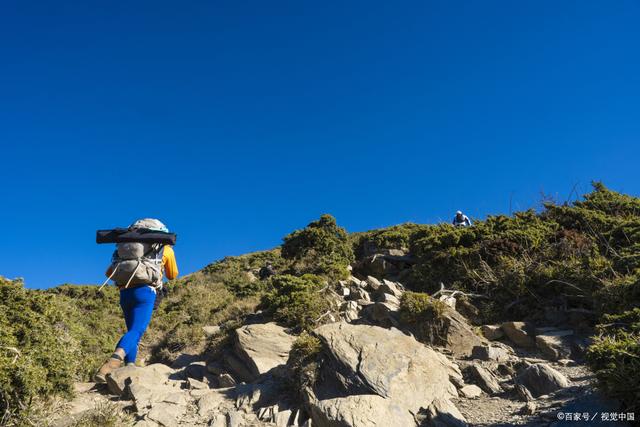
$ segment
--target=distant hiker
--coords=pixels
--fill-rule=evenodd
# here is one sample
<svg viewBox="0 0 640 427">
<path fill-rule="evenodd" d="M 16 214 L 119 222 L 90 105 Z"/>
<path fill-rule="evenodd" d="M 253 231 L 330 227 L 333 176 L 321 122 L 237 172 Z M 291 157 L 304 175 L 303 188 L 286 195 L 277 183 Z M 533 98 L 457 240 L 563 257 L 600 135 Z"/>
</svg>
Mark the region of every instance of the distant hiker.
<svg viewBox="0 0 640 427">
<path fill-rule="evenodd" d="M 276 274 L 275 270 L 271 262 L 267 262 L 267 264 L 260 269 L 258 274 L 260 279 L 261 280 L 265 280 L 272 276 Z"/>
<path fill-rule="evenodd" d="M 104 230 L 111 233 L 110 240 L 100 240 L 100 230 L 97 239 L 98 243 L 110 243 L 117 242 L 117 248 L 113 255 L 111 264 L 106 272 L 108 280 L 112 279 L 120 290 L 120 305 L 124 315 L 127 331 L 120 339 L 110 359 L 104 363 L 95 376 L 95 382 L 105 382 L 107 374 L 120 367 L 123 362 L 128 366 L 135 364 L 139 341 L 150 323 L 157 295 L 163 287 L 163 276 L 174 280 L 178 275 L 178 269 L 173 248 L 169 244 L 161 243 L 164 235 L 172 236 L 175 244 L 175 234 L 170 234 L 166 226 L 157 219 L 140 219 L 126 229 Z M 159 234 L 159 240 L 153 240 Z M 138 236 L 140 241 L 134 241 Z"/>
<path fill-rule="evenodd" d="M 472 225 L 472 224 L 469 218 L 460 211 L 457 211 L 452 223 L 454 226 L 459 227 L 467 227 Z"/>
</svg>

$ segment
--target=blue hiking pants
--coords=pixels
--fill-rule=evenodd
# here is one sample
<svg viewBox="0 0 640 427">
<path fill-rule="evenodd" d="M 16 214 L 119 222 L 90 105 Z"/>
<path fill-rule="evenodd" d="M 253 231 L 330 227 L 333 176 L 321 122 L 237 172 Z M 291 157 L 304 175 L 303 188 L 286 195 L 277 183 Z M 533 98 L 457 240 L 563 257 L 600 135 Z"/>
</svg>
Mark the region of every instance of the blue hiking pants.
<svg viewBox="0 0 640 427">
<path fill-rule="evenodd" d="M 156 292 L 149 286 L 139 286 L 139 287 L 124 289 L 120 291 L 120 304 L 124 315 L 127 331 L 121 338 L 116 347 L 121 348 L 125 351 L 125 363 L 135 363 L 138 349 L 138 344 L 149 324 L 152 316 L 156 296 Z"/>
</svg>

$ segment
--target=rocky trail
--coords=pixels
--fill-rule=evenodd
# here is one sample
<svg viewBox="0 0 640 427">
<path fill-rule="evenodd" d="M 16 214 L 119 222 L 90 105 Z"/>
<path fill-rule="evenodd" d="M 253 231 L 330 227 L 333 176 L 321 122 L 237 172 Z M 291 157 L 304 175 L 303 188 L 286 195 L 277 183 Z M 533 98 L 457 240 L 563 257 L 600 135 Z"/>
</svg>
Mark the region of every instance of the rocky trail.
<svg viewBox="0 0 640 427">
<path fill-rule="evenodd" d="M 593 375 L 582 362 L 586 335 L 582 333 L 579 312 L 570 320 L 540 325 L 518 322 L 473 327 L 456 308 L 456 296 L 444 291 L 437 297 L 447 305 L 431 335 L 416 341 L 418 332 L 400 328 L 399 300 L 404 291 L 403 284 L 367 275 L 364 281 L 353 276 L 332 286 L 334 312 L 325 314 L 327 323 L 312 331 L 322 344 L 322 355 L 310 378 L 299 393 L 292 393 L 294 375 L 288 363 L 290 350 L 296 338 L 285 329 L 256 315 L 232 333 L 232 343 L 220 358 L 184 354 L 174 365 L 154 364 L 143 367 L 124 367 L 111 374 L 106 385 L 87 383 L 77 384 L 77 396 L 55 422 L 58 427 L 70 425 L 88 411 L 106 402 L 120 406 L 134 417 L 136 426 L 146 427 L 203 426 L 226 427 L 257 426 L 279 426 L 359 427 L 366 426 L 563 425 L 585 424 L 584 417 L 597 416 L 587 424 L 596 425 L 601 419 L 600 414 L 618 412 L 617 402 L 605 399 L 595 390 Z M 558 413 L 573 413 L 572 420 L 559 420 Z M 215 324 L 207 329 L 208 334 L 221 333 Z M 392 254 L 396 261 L 405 262 L 401 256 Z M 579 413 L 580 421 L 572 421 Z"/>
</svg>

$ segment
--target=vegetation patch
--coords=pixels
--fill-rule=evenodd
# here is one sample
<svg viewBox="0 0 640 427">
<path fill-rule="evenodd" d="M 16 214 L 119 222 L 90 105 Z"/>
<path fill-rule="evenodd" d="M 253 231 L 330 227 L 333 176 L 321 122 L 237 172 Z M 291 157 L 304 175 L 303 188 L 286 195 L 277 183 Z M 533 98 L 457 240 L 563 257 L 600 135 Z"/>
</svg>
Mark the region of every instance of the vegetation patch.
<svg viewBox="0 0 640 427">
<path fill-rule="evenodd" d="M 409 324 L 420 324 L 436 320 L 442 316 L 447 308 L 446 304 L 423 293 L 407 291 L 401 296 L 400 313 L 400 318 L 402 322 Z"/>
<path fill-rule="evenodd" d="M 337 225 L 335 218 L 330 215 L 322 215 L 319 220 L 312 222 L 304 229 L 295 231 L 283 238 L 284 242 L 282 246 L 282 257 L 293 261 L 288 271 L 294 275 L 311 274 L 321 275 L 331 279 L 342 279 L 348 276 L 347 268 L 354 260 L 353 250 L 345 230 Z"/>
<path fill-rule="evenodd" d="M 622 401 L 629 410 L 635 411 L 640 409 L 640 308 L 615 315 L 604 315 L 603 323 L 598 326 L 598 334 L 595 338 L 594 344 L 590 346 L 587 356 L 591 366 L 595 371 L 600 384 L 608 394 Z"/>
<path fill-rule="evenodd" d="M 326 281 L 321 277 L 309 274 L 299 277 L 288 275 L 275 276 L 270 281 L 271 291 L 263 297 L 261 305 L 275 320 L 297 330 L 308 330 L 316 326 L 321 317 L 330 307 L 326 292 Z"/>
</svg>

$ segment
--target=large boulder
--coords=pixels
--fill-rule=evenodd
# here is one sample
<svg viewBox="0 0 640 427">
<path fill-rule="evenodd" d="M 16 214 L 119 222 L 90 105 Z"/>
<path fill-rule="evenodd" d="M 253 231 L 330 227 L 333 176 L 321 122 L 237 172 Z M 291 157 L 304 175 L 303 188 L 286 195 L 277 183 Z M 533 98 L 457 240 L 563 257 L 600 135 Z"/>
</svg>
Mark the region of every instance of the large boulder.
<svg viewBox="0 0 640 427">
<path fill-rule="evenodd" d="M 549 330 L 537 335 L 535 339 L 536 345 L 545 356 L 546 357 L 551 360 L 556 360 L 570 357 L 571 353 L 571 338 L 573 338 L 573 330 Z"/>
<path fill-rule="evenodd" d="M 148 389 L 152 389 L 164 386 L 168 384 L 172 375 L 176 372 L 166 365 L 158 363 L 149 365 L 145 367 L 128 366 L 112 371 L 107 377 L 107 386 L 110 393 L 120 396 L 123 394 L 127 386 L 136 385 L 143 386 Z"/>
<path fill-rule="evenodd" d="M 349 427 L 378 425 L 397 426 L 407 426 L 416 425 L 407 421 L 422 408 L 428 408 L 435 399 L 447 399 L 456 394 L 455 387 L 450 381 L 451 377 L 462 378 L 457 366 L 442 355 L 396 329 L 387 329 L 374 326 L 334 323 L 317 328 L 314 333 L 323 343 L 327 359 L 323 365 L 319 377 L 308 398 L 314 423 L 320 426 L 342 426 Z"/>
<path fill-rule="evenodd" d="M 499 383 L 497 378 L 489 371 L 483 367 L 477 364 L 469 366 L 469 372 L 471 376 L 479 387 L 487 393 L 491 395 L 497 394 L 502 392 L 503 390 Z"/>
<path fill-rule="evenodd" d="M 321 427 L 406 427 L 416 425 L 413 415 L 403 407 L 390 400 L 377 395 L 366 394 L 311 401 L 310 410 L 314 426 Z"/>
<path fill-rule="evenodd" d="M 383 327 L 399 326 L 399 305 L 387 302 L 378 302 L 367 306 L 361 311 L 362 315 L 371 321 Z"/>
<path fill-rule="evenodd" d="M 523 384 L 536 396 L 547 394 L 568 386 L 569 382 L 565 376 L 547 364 L 542 363 L 538 363 L 530 366 L 523 371 L 518 377 L 518 381 Z"/>
<path fill-rule="evenodd" d="M 471 358 L 485 361 L 506 362 L 510 357 L 506 350 L 500 347 L 494 346 L 477 346 L 473 348 Z"/>
<path fill-rule="evenodd" d="M 421 341 L 430 345 L 443 347 L 450 351 L 457 357 L 465 357 L 471 355 L 474 347 L 484 345 L 487 341 L 477 334 L 464 316 L 448 306 L 444 306 L 442 312 L 432 319 L 428 321 L 403 325 Z"/>
<path fill-rule="evenodd" d="M 227 364 L 241 380 L 250 381 L 278 366 L 286 364 L 295 337 L 286 333 L 285 329 L 274 323 L 254 324 L 242 326 L 236 330 L 236 339 L 234 347 L 235 360 L 232 356 L 227 357 Z M 237 365 L 241 361 L 245 368 Z"/>
<path fill-rule="evenodd" d="M 484 337 L 489 340 L 496 340 L 501 338 L 505 335 L 500 325 L 482 325 L 481 327 L 481 331 Z"/>
<path fill-rule="evenodd" d="M 457 408 L 447 399 L 438 398 L 434 400 L 427 410 L 427 414 L 430 425 L 434 427 L 464 427 L 467 425 L 466 420 Z"/>
<path fill-rule="evenodd" d="M 533 336 L 533 326 L 527 323 L 523 322 L 506 322 L 501 325 L 503 331 L 512 342 L 516 345 L 521 347 L 530 348 L 535 346 L 535 342 Z"/>
</svg>

